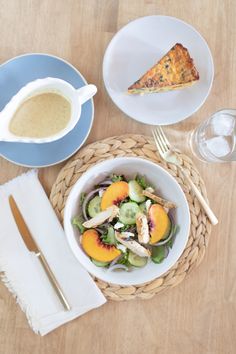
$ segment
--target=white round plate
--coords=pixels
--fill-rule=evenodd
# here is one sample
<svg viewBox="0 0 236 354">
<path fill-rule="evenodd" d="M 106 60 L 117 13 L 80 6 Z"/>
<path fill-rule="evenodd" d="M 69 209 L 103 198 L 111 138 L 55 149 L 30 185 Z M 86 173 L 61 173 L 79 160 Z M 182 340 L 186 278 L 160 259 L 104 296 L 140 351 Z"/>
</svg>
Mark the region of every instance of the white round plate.
<svg viewBox="0 0 236 354">
<path fill-rule="evenodd" d="M 164 125 L 176 123 L 190 116 L 200 108 L 205 101 L 210 91 L 212 85 L 214 73 L 214 68 L 212 56 L 209 48 L 206 42 L 203 38 L 193 27 L 178 19 L 166 16 L 148 16 L 132 21 L 120 30 L 112 39 L 105 53 L 103 64 L 103 76 L 105 85 L 109 95 L 115 104 L 125 113 L 136 120 L 147 124 L 156 125 Z M 200 76 L 200 80 L 192 86 L 184 89 L 166 92 L 141 95 L 131 95 L 127 94 L 127 88 L 137 80 L 177 43 L 180 43 L 189 50 L 190 55 L 193 59 Z"/>
<path fill-rule="evenodd" d="M 188 239 L 190 226 L 190 214 L 187 200 L 181 188 L 177 182 L 168 172 L 158 165 L 144 159 L 133 157 L 123 157 L 101 162 L 90 168 L 80 177 L 71 190 L 67 199 L 64 212 L 64 227 L 67 239 L 72 251 L 78 260 L 89 273 L 104 281 L 114 284 L 127 285 L 135 285 L 144 283 L 152 280 L 160 276 L 169 270 L 174 265 L 181 255 L 184 250 Z M 174 210 L 172 215 L 175 222 L 179 225 L 180 229 L 176 236 L 173 246 L 165 260 L 160 264 L 156 264 L 150 261 L 142 268 L 134 268 L 129 272 L 114 272 L 102 267 L 97 267 L 83 251 L 79 242 L 80 234 L 78 230 L 72 224 L 73 217 L 81 214 L 80 196 L 83 192 L 87 193 L 93 189 L 95 185 L 111 174 L 123 174 L 130 179 L 134 177 L 138 171 L 142 171 L 142 174 L 146 176 L 150 184 L 154 186 L 159 193 L 165 198 L 174 202 L 178 207 Z"/>
</svg>

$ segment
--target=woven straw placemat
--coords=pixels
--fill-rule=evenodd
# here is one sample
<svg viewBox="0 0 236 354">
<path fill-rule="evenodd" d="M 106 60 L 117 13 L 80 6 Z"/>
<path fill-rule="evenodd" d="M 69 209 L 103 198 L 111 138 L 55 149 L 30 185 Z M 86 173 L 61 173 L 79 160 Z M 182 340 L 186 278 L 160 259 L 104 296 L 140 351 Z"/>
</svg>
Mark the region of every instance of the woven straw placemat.
<svg viewBox="0 0 236 354">
<path fill-rule="evenodd" d="M 203 259 L 210 235 L 211 225 L 205 213 L 201 209 L 198 201 L 190 189 L 184 177 L 176 166 L 167 163 L 162 160 L 156 151 L 153 139 L 151 137 L 139 135 L 123 135 L 109 138 L 87 145 L 74 155 L 62 169 L 59 174 L 53 186 L 50 197 L 51 202 L 60 220 L 62 221 L 64 208 L 67 197 L 72 187 L 81 175 L 90 167 L 99 162 L 104 160 L 122 156 L 136 156 L 151 160 L 157 163 L 167 170 L 178 182 L 185 194 L 189 205 L 191 216 L 191 227 L 188 242 L 184 251 L 176 264 L 167 272 L 162 276 L 150 282 L 136 286 L 122 286 L 110 284 L 95 278 L 97 284 L 107 299 L 120 301 L 121 300 L 129 300 L 137 298 L 148 299 L 156 294 L 161 292 L 180 283 L 194 268 L 198 266 Z M 183 166 L 189 171 L 192 179 L 201 191 L 207 201 L 206 189 L 203 181 L 199 173 L 189 157 L 179 152 L 178 154 Z"/>
</svg>

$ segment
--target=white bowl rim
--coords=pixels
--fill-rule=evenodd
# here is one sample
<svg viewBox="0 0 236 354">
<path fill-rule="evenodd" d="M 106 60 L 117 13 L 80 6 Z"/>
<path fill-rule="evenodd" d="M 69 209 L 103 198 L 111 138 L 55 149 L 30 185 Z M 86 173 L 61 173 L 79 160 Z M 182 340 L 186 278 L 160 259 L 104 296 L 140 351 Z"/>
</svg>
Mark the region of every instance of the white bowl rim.
<svg viewBox="0 0 236 354">
<path fill-rule="evenodd" d="M 152 281 L 157 278 L 162 276 L 165 273 L 170 270 L 173 266 L 178 260 L 182 254 L 186 246 L 189 237 L 191 220 L 190 217 L 190 213 L 188 203 L 185 195 L 182 189 L 179 184 L 175 179 L 169 172 L 159 165 L 147 159 L 138 157 L 118 157 L 102 161 L 91 167 L 85 172 L 81 176 L 74 185 L 71 190 L 67 198 L 65 205 L 63 222 L 65 233 L 66 238 L 71 249 L 74 255 L 79 262 L 85 269 L 87 271 L 94 276 L 99 279 L 106 282 L 123 286 L 139 285 L 148 282 Z M 184 242 L 181 252 L 177 256 L 173 257 L 172 261 L 167 269 L 161 274 L 156 277 L 152 275 L 142 280 L 134 282 L 129 281 L 117 282 L 113 280 L 111 282 L 109 279 L 109 275 L 112 274 L 107 272 L 102 274 L 98 271 L 102 270 L 98 267 L 97 267 L 90 261 L 88 256 L 85 255 L 90 262 L 88 263 L 91 267 L 84 264 L 81 260 L 78 254 L 84 253 L 82 249 L 79 247 L 78 242 L 72 234 L 68 232 L 68 227 L 72 229 L 71 220 L 68 215 L 69 211 L 70 200 L 72 199 L 74 193 L 77 189 L 80 183 L 87 179 L 88 174 L 96 172 L 97 167 L 109 164 L 109 162 L 114 161 L 125 161 L 129 160 L 135 162 L 139 161 L 139 162 L 148 164 L 153 167 L 158 169 L 165 175 L 169 178 L 182 195 L 183 199 L 185 203 L 184 206 L 185 210 L 186 224 L 187 225 Z"/>
</svg>

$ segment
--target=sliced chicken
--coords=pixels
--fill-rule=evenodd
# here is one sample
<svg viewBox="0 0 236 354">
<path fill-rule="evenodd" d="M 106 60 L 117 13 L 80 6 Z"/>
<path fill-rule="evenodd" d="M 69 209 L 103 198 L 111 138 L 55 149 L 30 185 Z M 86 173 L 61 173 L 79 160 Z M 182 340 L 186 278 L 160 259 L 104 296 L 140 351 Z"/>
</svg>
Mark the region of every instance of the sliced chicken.
<svg viewBox="0 0 236 354">
<path fill-rule="evenodd" d="M 151 193 L 154 193 L 155 190 L 151 187 L 147 187 L 145 190 Z"/>
<path fill-rule="evenodd" d="M 176 208 L 176 205 L 172 202 L 164 199 L 160 197 L 155 195 L 155 194 L 148 192 L 150 191 L 144 190 L 143 192 L 143 196 L 144 195 L 149 198 L 153 200 L 159 204 L 169 209 L 174 208 Z"/>
<path fill-rule="evenodd" d="M 141 257 L 149 257 L 151 256 L 151 252 L 149 250 L 142 246 L 137 242 L 133 240 L 131 241 L 127 241 L 123 239 L 122 234 L 115 231 L 115 236 L 118 241 L 133 252 Z"/>
<path fill-rule="evenodd" d="M 152 203 L 150 199 L 148 199 L 149 200 L 146 200 L 145 204 L 146 210 L 147 214 Z"/>
<path fill-rule="evenodd" d="M 142 213 L 138 213 L 136 217 L 136 223 L 138 235 L 138 239 L 140 243 L 146 244 L 149 243 L 150 237 L 149 232 L 148 221 L 146 216 Z"/>
<path fill-rule="evenodd" d="M 108 220 L 110 222 L 116 217 L 119 215 L 119 209 L 116 205 L 112 205 L 112 206 L 106 209 L 105 211 L 108 210 L 112 209 L 111 210 L 111 214 Z"/>
<path fill-rule="evenodd" d="M 119 212 L 119 208 L 116 206 L 114 205 L 110 207 L 106 209 L 106 210 L 99 213 L 94 217 L 87 221 L 83 223 L 83 226 L 86 228 L 94 228 L 102 224 L 107 220 L 110 222 L 117 216 Z"/>
</svg>

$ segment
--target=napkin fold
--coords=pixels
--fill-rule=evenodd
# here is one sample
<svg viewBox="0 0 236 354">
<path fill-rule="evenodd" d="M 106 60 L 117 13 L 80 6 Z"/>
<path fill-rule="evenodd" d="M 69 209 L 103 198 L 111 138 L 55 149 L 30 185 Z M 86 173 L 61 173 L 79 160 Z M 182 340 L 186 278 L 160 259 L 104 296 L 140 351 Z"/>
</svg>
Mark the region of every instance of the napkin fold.
<svg viewBox="0 0 236 354">
<path fill-rule="evenodd" d="M 107 301 L 91 277 L 74 256 L 67 243 L 64 232 L 38 178 L 37 171 L 32 170 L 0 186 L 0 265 L 1 279 L 16 298 L 17 302 L 25 313 L 32 329 L 37 333 L 44 335 L 63 324 L 79 316 L 92 309 L 100 306 Z M 71 311 L 65 311 L 42 266 L 36 255 L 28 250 L 20 234 L 11 212 L 8 200 L 9 194 L 12 194 L 34 238 L 45 257 L 58 281 L 71 307 Z"/>
</svg>

